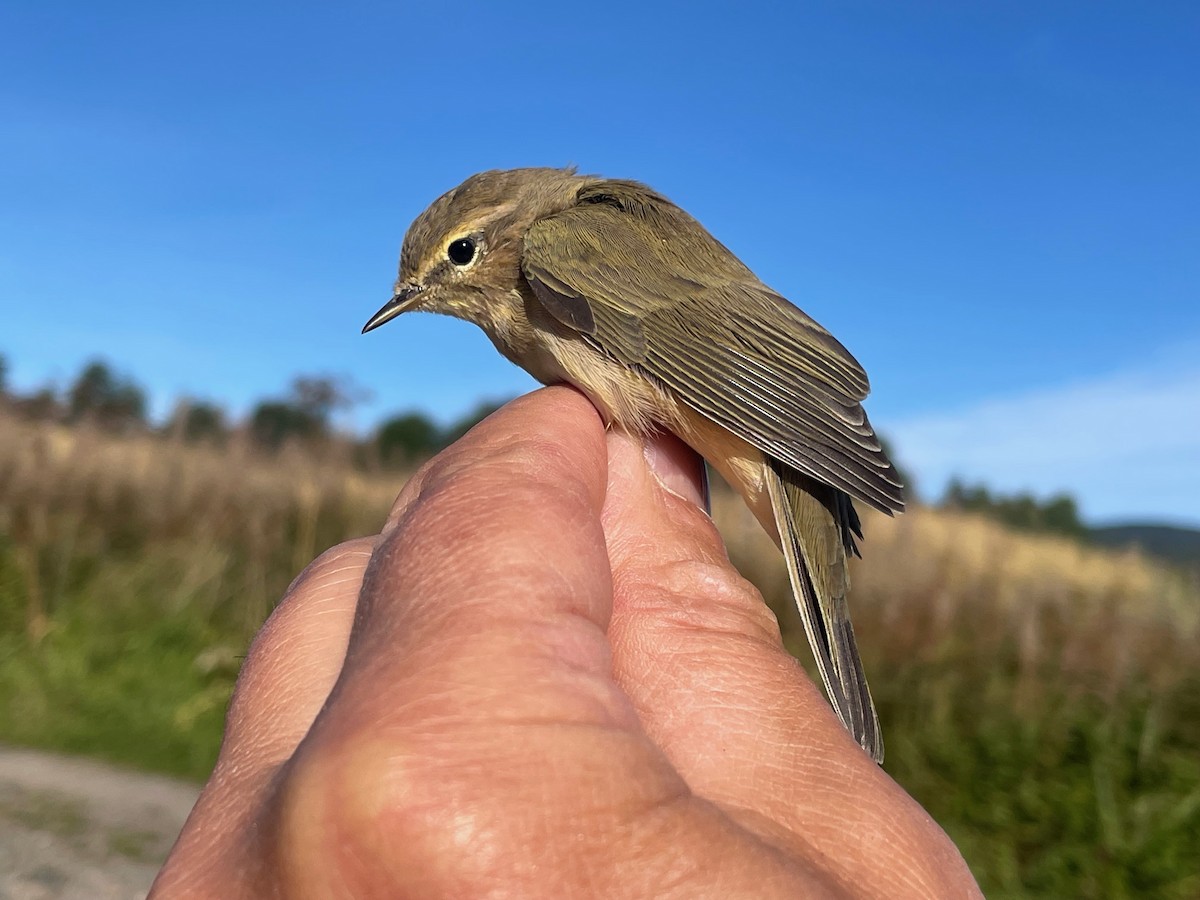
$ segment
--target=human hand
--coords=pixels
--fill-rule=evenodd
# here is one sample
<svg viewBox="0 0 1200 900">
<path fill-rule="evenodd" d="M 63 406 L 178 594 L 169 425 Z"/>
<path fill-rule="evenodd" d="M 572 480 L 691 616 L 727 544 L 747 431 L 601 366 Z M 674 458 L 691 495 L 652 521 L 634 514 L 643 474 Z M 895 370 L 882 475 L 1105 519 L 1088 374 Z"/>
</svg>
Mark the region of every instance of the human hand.
<svg viewBox="0 0 1200 900">
<path fill-rule="evenodd" d="M 671 436 L 643 445 L 605 427 L 583 396 L 560 386 L 512 402 L 422 469 L 401 492 L 382 536 L 349 542 L 329 550 L 302 573 L 255 640 L 237 684 L 219 762 L 152 892 L 152 897 L 519 897 L 523 898 L 940 897 L 981 896 L 957 851 L 929 816 L 858 748 L 799 665 L 785 652 L 770 609 L 729 563 L 716 530 L 701 509 L 698 459 Z"/>
</svg>

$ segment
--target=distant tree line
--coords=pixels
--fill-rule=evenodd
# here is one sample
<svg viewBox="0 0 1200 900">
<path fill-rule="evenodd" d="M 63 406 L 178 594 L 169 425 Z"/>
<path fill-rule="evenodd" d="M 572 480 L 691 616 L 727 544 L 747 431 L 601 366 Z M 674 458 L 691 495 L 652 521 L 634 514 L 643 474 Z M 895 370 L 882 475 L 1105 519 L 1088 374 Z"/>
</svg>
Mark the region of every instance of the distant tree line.
<svg viewBox="0 0 1200 900">
<path fill-rule="evenodd" d="M 337 434 L 333 422 L 335 414 L 362 401 L 366 395 L 343 380 L 327 376 L 301 376 L 294 379 L 283 397 L 260 400 L 242 422 L 234 422 L 219 404 L 191 397 L 180 401 L 165 422 L 157 427 L 148 421 L 146 393 L 142 387 L 101 360 L 89 362 L 63 391 L 48 386 L 22 396 L 8 389 L 8 361 L 0 354 L 0 405 L 25 419 L 91 425 L 116 433 L 157 433 L 187 442 L 222 444 L 235 435 L 244 435 L 266 452 L 275 452 L 292 443 L 311 447 L 338 442 L 354 444 L 355 456 L 362 464 L 405 468 L 447 446 L 500 406 L 498 402 L 484 402 L 467 415 L 443 428 L 421 412 L 410 411 L 385 419 L 365 440 Z"/>
<path fill-rule="evenodd" d="M 234 423 L 220 405 L 200 399 L 181 399 L 165 423 L 156 427 L 148 423 L 146 392 L 130 378 L 117 374 L 103 361 L 90 361 L 63 392 L 46 387 L 21 397 L 7 389 L 8 361 L 0 354 L 0 404 L 26 418 L 74 424 L 87 423 L 118 433 L 157 432 L 183 441 L 222 444 L 235 434 L 244 435 L 265 451 L 274 452 L 293 444 L 314 447 L 338 441 L 353 444 L 355 459 L 364 466 L 408 467 L 449 445 L 502 404 L 488 401 L 448 427 L 442 427 L 421 412 L 411 411 L 388 417 L 365 440 L 336 434 L 333 424 L 334 414 L 364 400 L 364 393 L 341 380 L 326 376 L 297 376 L 282 397 L 260 400 L 242 422 Z M 1055 533 L 1081 539 L 1090 531 L 1081 521 L 1075 499 L 1062 493 L 1041 501 L 1030 494 L 1002 495 L 980 484 L 967 485 L 957 479 L 950 482 L 940 506 L 983 515 L 1015 529 Z M 911 474 L 901 471 L 910 498 L 915 496 Z"/>
<path fill-rule="evenodd" d="M 1011 495 L 995 494 L 982 484 L 967 485 L 957 479 L 952 479 L 940 505 L 945 508 L 980 514 L 999 521 L 1013 529 L 1053 533 L 1075 538 L 1086 538 L 1090 531 L 1080 518 L 1076 501 L 1069 494 L 1061 493 L 1040 501 L 1028 492 Z"/>
</svg>

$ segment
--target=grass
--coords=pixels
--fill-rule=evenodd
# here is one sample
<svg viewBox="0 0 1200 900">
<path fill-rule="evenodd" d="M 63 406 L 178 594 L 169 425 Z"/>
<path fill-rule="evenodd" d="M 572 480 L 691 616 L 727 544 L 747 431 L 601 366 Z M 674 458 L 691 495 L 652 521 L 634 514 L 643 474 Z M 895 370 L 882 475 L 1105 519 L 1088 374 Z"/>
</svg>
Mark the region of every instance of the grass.
<svg viewBox="0 0 1200 900">
<path fill-rule="evenodd" d="M 13 742 L 80 752 L 166 772 L 201 778 L 213 763 L 228 696 L 248 640 L 293 577 L 319 551 L 345 538 L 377 530 L 401 481 L 394 478 L 364 479 L 336 456 L 320 460 L 297 454 L 269 464 L 244 447 L 204 450 L 147 438 L 116 441 L 88 431 L 29 425 L 0 421 L 0 737 Z"/>
<path fill-rule="evenodd" d="M 1129 552 L 1120 555 L 1057 539 L 1014 534 L 984 520 L 918 509 L 899 519 L 867 518 L 866 560 L 853 567 L 855 620 L 888 743 L 887 769 L 955 838 L 990 897 L 1200 897 L 1200 584 Z M 327 545 L 378 529 L 402 479 L 356 472 L 336 451 L 263 459 L 237 443 L 219 450 L 16 422 L 0 416 L 0 740 L 78 752 L 160 771 L 203 778 L 215 758 L 227 698 L 249 638 L 299 569 Z M 790 645 L 805 657 L 779 556 L 734 497 L 717 492 L 714 511 L 736 562 L 778 610 Z"/>
</svg>

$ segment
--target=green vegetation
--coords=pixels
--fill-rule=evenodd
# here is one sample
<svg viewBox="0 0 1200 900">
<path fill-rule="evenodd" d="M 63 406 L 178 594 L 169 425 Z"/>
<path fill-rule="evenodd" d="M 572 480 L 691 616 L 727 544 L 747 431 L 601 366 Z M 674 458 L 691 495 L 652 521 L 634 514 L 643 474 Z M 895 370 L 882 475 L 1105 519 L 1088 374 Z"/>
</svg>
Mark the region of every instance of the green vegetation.
<svg viewBox="0 0 1200 900">
<path fill-rule="evenodd" d="M 145 394 L 132 380 L 115 376 L 105 364 L 97 361 L 87 364 L 66 396 L 66 408 L 67 420 L 74 423 L 88 418 L 110 428 L 121 428 L 135 425 L 144 421 L 146 405 Z"/>
<path fill-rule="evenodd" d="M 888 741 L 886 769 L 951 833 L 991 898 L 1189 898 L 1200 896 L 1200 592 L 1195 579 L 1132 552 L 1101 551 L 1074 539 L 1010 530 L 975 514 L 918 508 L 896 521 L 868 515 L 863 560 L 853 569 L 855 622 Z M 247 429 L 188 427 L 191 414 L 181 410 L 161 433 L 86 414 L 70 427 L 61 418 L 35 421 L 14 401 L 0 416 L 0 740 L 86 754 L 201 779 L 215 760 L 227 698 L 250 638 L 299 569 L 330 544 L 378 529 L 403 479 L 402 473 L 365 468 L 373 454 L 329 436 L 303 449 L 285 441 L 277 452 L 259 446 Z M 713 509 L 737 565 L 753 578 L 779 613 L 790 646 L 806 658 L 777 553 L 737 499 L 718 490 Z M 410 459 L 431 433 L 417 428 L 390 460 Z"/>
<path fill-rule="evenodd" d="M 268 462 L 244 444 L 234 442 L 219 450 L 195 448 L 149 436 L 116 440 L 94 429 L 25 424 L 0 416 L 0 737 L 15 742 L 89 753 L 122 762 L 199 778 L 212 765 L 229 692 L 249 639 L 294 575 L 321 550 L 345 538 L 377 530 L 402 479 L 381 477 L 368 488 L 365 479 L 337 461 L 293 461 L 285 468 Z"/>
<path fill-rule="evenodd" d="M 1013 529 L 1059 534 L 1077 538 L 1086 538 L 1089 530 L 1080 519 L 1076 502 L 1067 494 L 1058 494 L 1042 502 L 1027 492 L 1010 496 L 994 494 L 984 485 L 965 486 L 959 479 L 953 479 L 948 486 L 942 502 L 944 508 L 988 516 Z"/>
<path fill-rule="evenodd" d="M 301 447 L 313 453 L 336 447 L 336 452 L 353 451 L 349 455 L 361 469 L 410 469 L 415 463 L 443 449 L 500 406 L 501 402 L 487 401 L 443 428 L 419 411 L 404 412 L 386 419 L 363 440 L 337 433 L 332 419 L 337 412 L 349 409 L 367 397 L 367 393 L 345 380 L 325 375 L 295 377 L 283 396 L 260 400 L 241 423 L 232 422 L 221 407 L 203 399 L 183 398 L 159 428 L 148 420 L 145 391 L 130 378 L 117 373 L 103 360 L 89 361 L 73 382 L 61 393 L 48 386 L 23 396 L 7 392 L 7 360 L 0 354 L 0 409 L 23 421 L 87 425 L 111 434 L 156 434 L 191 443 L 219 445 L 238 438 L 267 453 L 277 453 L 289 447 Z"/>
</svg>

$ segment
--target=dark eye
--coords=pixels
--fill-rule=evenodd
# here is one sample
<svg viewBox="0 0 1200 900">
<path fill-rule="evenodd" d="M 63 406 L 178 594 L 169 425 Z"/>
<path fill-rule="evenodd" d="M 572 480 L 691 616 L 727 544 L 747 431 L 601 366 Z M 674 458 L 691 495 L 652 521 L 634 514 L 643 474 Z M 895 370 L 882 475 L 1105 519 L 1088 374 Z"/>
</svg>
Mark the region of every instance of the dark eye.
<svg viewBox="0 0 1200 900">
<path fill-rule="evenodd" d="M 470 238 L 461 238 L 450 243 L 447 249 L 447 255 L 451 262 L 458 266 L 466 266 L 474 259 L 476 252 L 476 243 Z"/>
</svg>

